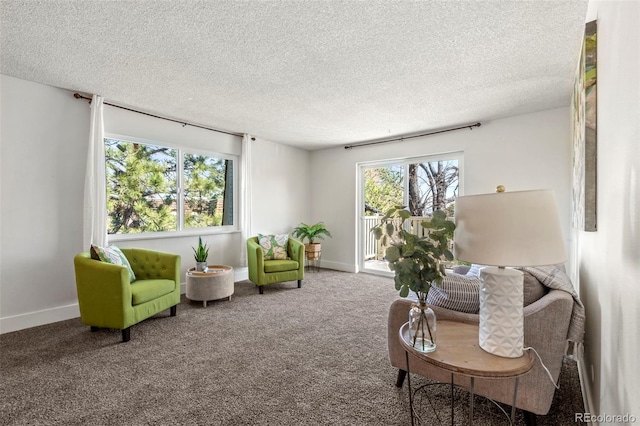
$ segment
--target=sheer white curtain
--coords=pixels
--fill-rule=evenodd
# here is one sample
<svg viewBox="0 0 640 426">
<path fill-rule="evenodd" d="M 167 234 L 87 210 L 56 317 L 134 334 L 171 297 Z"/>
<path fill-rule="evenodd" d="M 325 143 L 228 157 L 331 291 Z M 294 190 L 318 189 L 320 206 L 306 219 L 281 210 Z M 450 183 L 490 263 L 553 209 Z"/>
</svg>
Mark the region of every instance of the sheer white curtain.
<svg viewBox="0 0 640 426">
<path fill-rule="evenodd" d="M 251 151 L 252 139 L 250 135 L 244 134 L 242 142 L 241 164 L 240 183 L 239 222 L 242 240 L 240 246 L 240 256 L 241 266 L 247 266 L 246 240 L 252 236 L 251 220 Z"/>
<path fill-rule="evenodd" d="M 90 133 L 85 180 L 84 197 L 84 208 L 83 249 L 88 251 L 91 244 L 102 246 L 107 245 L 107 219 L 106 196 L 105 154 L 104 141 L 103 98 L 94 94 L 91 103 L 91 112 Z"/>
</svg>

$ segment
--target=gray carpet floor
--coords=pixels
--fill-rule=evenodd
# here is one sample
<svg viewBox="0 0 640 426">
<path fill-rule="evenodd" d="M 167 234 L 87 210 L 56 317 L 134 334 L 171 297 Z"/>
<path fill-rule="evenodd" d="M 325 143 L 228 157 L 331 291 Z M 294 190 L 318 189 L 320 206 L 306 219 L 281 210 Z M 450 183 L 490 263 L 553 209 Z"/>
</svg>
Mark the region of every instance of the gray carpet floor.
<svg viewBox="0 0 640 426">
<path fill-rule="evenodd" d="M 169 317 L 168 310 L 134 326 L 131 331 L 131 341 L 123 344 L 119 330 L 103 330 L 91 333 L 79 318 L 0 335 L 0 425 L 410 425 L 407 387 L 395 388 L 396 371 L 388 364 L 386 349 L 386 323 L 389 305 L 398 297 L 390 278 L 322 270 L 307 274 L 300 290 L 294 282 L 267 286 L 263 295 L 249 281 L 237 282 L 232 300 L 210 302 L 207 308 L 183 298 L 176 317 Z M 576 363 L 566 361 L 560 377 L 560 386 L 548 416 L 538 416 L 538 425 L 574 425 L 574 413 L 584 412 Z M 506 424 L 481 410 L 473 423 L 482 424 Z M 428 383 L 414 375 L 413 386 Z M 466 424 L 465 414 L 456 419 L 456 424 Z M 436 424 L 427 412 L 424 424 Z M 516 424 L 525 424 L 519 412 Z"/>
</svg>

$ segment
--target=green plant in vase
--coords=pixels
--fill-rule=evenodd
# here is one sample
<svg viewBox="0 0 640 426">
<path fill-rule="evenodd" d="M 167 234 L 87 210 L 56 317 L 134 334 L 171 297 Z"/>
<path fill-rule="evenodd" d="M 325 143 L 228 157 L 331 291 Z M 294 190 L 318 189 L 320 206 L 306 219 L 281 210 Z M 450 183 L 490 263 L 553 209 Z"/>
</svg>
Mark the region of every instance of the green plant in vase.
<svg viewBox="0 0 640 426">
<path fill-rule="evenodd" d="M 198 244 L 197 248 L 192 247 L 194 254 L 194 258 L 196 262 L 196 271 L 206 272 L 207 268 L 207 261 L 209 249 L 206 243 L 203 244 L 201 237 L 198 238 Z"/>
<path fill-rule="evenodd" d="M 412 345 L 419 351 L 430 352 L 436 349 L 436 326 L 435 315 L 426 303 L 427 295 L 432 285 L 439 285 L 446 274 L 444 262 L 453 260 L 453 255 L 449 249 L 449 242 L 456 225 L 447 218 L 443 211 L 435 211 L 430 219 L 420 222 L 423 235 L 417 235 L 411 227 L 411 212 L 401 205 L 390 209 L 382 218 L 380 223 L 372 229 L 376 239 L 381 240 L 382 246 L 388 246 L 385 253 L 390 270 L 394 271 L 394 280 L 396 289 L 401 297 L 408 297 L 410 290 L 416 293 L 419 302 L 411 309 L 409 317 L 409 332 Z"/>
<path fill-rule="evenodd" d="M 315 260 L 319 259 L 321 251 L 321 243 L 315 241 L 319 239 L 324 239 L 325 236 L 332 237 L 330 233 L 322 221 L 312 225 L 302 223 L 295 228 L 294 229 L 293 235 L 298 238 L 303 242 L 306 238 L 309 244 L 305 244 L 305 252 L 308 260 Z"/>
</svg>

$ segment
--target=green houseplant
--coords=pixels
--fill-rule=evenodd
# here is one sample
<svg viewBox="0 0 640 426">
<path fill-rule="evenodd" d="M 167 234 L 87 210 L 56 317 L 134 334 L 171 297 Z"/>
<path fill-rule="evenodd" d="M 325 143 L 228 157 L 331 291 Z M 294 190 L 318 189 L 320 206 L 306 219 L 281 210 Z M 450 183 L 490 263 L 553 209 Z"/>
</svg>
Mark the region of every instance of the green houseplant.
<svg viewBox="0 0 640 426">
<path fill-rule="evenodd" d="M 295 228 L 294 229 L 293 235 L 298 238 L 303 242 L 308 239 L 308 244 L 305 244 L 305 252 L 308 260 L 315 260 L 319 259 L 321 251 L 321 243 L 315 241 L 318 239 L 324 239 L 325 236 L 332 237 L 330 233 L 322 221 L 312 225 L 302 223 Z"/>
<path fill-rule="evenodd" d="M 203 244 L 201 237 L 198 238 L 198 244 L 197 248 L 192 247 L 194 252 L 194 256 L 196 263 L 196 271 L 206 272 L 207 268 L 207 261 L 209 249 L 206 243 Z"/>
<path fill-rule="evenodd" d="M 418 298 L 418 305 L 413 307 L 410 312 L 409 325 L 409 333 L 412 345 L 417 349 L 427 353 L 435 350 L 435 314 L 426 304 L 427 295 L 432 285 L 439 285 L 446 274 L 443 262 L 453 260 L 453 255 L 449 249 L 449 242 L 456 224 L 447 219 L 445 212 L 439 210 L 434 212 L 431 219 L 420 223 L 421 227 L 426 230 L 426 235 L 420 236 L 413 233 L 408 220 L 412 215 L 404 206 L 397 206 L 389 210 L 382 218 L 380 223 L 372 229 L 376 239 L 381 241 L 384 246 L 388 246 L 385 253 L 390 270 L 394 271 L 395 286 L 401 297 L 407 297 L 410 291 L 415 292 Z"/>
</svg>

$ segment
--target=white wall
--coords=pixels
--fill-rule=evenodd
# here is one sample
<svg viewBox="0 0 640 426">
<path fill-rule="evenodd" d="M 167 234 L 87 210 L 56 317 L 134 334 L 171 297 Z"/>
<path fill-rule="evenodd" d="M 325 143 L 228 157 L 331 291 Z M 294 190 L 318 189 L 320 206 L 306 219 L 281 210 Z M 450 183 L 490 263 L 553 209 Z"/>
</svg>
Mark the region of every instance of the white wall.
<svg viewBox="0 0 640 426">
<path fill-rule="evenodd" d="M 357 166 L 359 162 L 412 157 L 460 151 L 464 152 L 464 190 L 466 195 L 495 192 L 495 187 L 499 184 L 505 185 L 508 191 L 549 188 L 555 190 L 566 242 L 568 246 L 570 233 L 570 207 L 571 151 L 569 127 L 570 112 L 567 107 L 482 123 L 482 127 L 471 130 L 463 130 L 404 141 L 352 149 L 336 148 L 312 152 L 311 157 L 312 222 L 323 220 L 334 237 L 323 241 L 322 266 L 355 272 L 359 264 L 356 254 L 357 240 L 356 236 L 358 205 L 356 201 L 356 186 Z"/>
<path fill-rule="evenodd" d="M 79 316 L 73 267 L 73 256 L 87 248 L 82 246 L 82 231 L 83 191 L 89 129 L 89 103 L 72 98 L 73 92 L 0 75 L 1 95 L 1 146 L 0 179 L 1 187 L 0 268 L 0 334 Z M 252 158 L 253 232 L 288 232 L 300 222 L 309 220 L 309 152 L 263 140 L 255 139 Z M 105 131 L 152 139 L 173 144 L 178 139 L 180 146 L 238 155 L 241 149 L 240 138 L 177 124 L 110 107 L 105 107 Z M 202 236 L 210 247 L 209 262 L 233 265 L 236 269 L 236 279 L 246 279 L 246 268 L 239 267 L 245 244 L 239 232 Z M 176 253 L 182 255 L 182 276 L 194 263 L 191 247 L 197 244 L 196 236 L 117 241 L 120 247 L 142 247 Z"/>
<path fill-rule="evenodd" d="M 586 309 L 585 358 L 585 379 L 591 414 L 632 414 L 640 422 L 640 383 L 638 369 L 640 354 L 640 223 L 640 28 L 640 3 L 623 1 L 591 1 L 587 21 L 597 19 L 597 47 L 598 51 L 597 74 L 597 232 L 575 231 L 577 267 L 580 295 Z"/>
<path fill-rule="evenodd" d="M 274 233 L 290 233 L 299 223 L 308 221 L 310 217 L 310 197 L 308 189 L 310 185 L 310 152 L 257 138 L 252 143 L 252 166 L 251 174 L 253 184 L 252 189 L 252 220 L 251 235 Z"/>
<path fill-rule="evenodd" d="M 0 332 L 9 331 L 49 322 L 49 318 L 64 319 L 80 315 L 78 311 L 72 258 L 80 249 L 82 242 L 82 203 L 87 149 L 84 142 L 89 135 L 89 108 L 87 103 L 75 100 L 70 92 L 0 75 L 2 111 L 1 150 L 1 244 L 0 275 Z"/>
<path fill-rule="evenodd" d="M 164 120 L 111 106 L 105 104 L 104 111 L 105 132 L 141 138 L 163 143 L 168 146 L 183 148 L 189 148 L 239 156 L 241 152 L 241 137 L 190 126 L 186 126 L 172 121 Z"/>
</svg>

